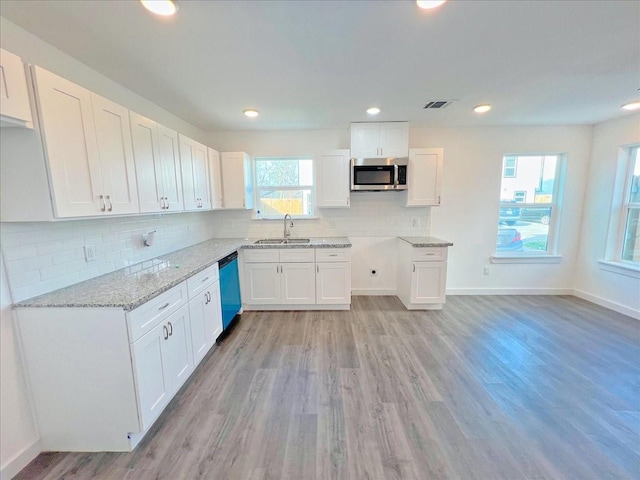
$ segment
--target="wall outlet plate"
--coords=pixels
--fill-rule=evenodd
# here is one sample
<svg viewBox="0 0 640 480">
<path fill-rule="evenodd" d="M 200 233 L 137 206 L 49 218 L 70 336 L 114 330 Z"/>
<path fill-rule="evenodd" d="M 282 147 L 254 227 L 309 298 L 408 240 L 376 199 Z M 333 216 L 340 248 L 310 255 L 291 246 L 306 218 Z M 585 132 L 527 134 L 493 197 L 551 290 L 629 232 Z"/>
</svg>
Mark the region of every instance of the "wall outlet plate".
<svg viewBox="0 0 640 480">
<path fill-rule="evenodd" d="M 490 273 L 490 271 L 489 266 L 485 266 L 484 269 L 484 275 L 489 275 Z"/>
<path fill-rule="evenodd" d="M 85 245 L 84 248 L 85 258 L 86 262 L 96 261 L 96 257 L 95 246 L 89 245 Z"/>
</svg>

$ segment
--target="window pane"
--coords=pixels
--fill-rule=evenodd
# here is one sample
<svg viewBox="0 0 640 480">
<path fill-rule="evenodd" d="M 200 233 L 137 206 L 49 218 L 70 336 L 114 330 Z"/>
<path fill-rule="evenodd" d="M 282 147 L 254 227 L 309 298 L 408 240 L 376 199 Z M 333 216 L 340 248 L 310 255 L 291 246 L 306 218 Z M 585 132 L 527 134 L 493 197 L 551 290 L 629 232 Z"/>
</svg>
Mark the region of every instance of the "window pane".
<svg viewBox="0 0 640 480">
<path fill-rule="evenodd" d="M 256 171 L 256 180 L 257 186 L 311 186 L 313 182 L 313 174 L 312 159 L 306 159 L 302 160 L 294 159 L 256 159 L 255 163 Z"/>
<path fill-rule="evenodd" d="M 266 190 L 262 189 L 258 191 L 258 204 L 257 206 L 258 214 L 262 216 L 283 216 L 287 213 L 293 215 L 312 215 L 311 189 L 287 190 Z"/>
<path fill-rule="evenodd" d="M 504 167 L 500 198 L 502 202 L 517 202 L 520 198 L 525 197 L 527 202 L 534 203 L 552 203 L 554 188 L 556 168 L 558 159 L 558 155 L 524 155 L 516 157 L 504 157 Z"/>
<path fill-rule="evenodd" d="M 632 162 L 634 162 L 632 169 L 632 175 L 630 188 L 629 201 L 631 203 L 640 203 L 640 166 L 639 155 L 640 149 L 636 147 L 633 150 L 631 154 L 632 156 Z"/>
<path fill-rule="evenodd" d="M 640 234 L 639 230 L 640 208 L 630 208 L 628 210 L 625 229 L 625 233 L 622 256 L 622 259 L 627 261 L 640 262 Z"/>
<path fill-rule="evenodd" d="M 536 212 L 537 220 L 533 221 L 519 221 L 512 225 L 499 224 L 496 245 L 497 252 L 513 252 L 536 253 L 543 253 L 547 251 L 548 247 L 548 241 L 549 225 L 541 222 L 543 212 Z"/>
</svg>

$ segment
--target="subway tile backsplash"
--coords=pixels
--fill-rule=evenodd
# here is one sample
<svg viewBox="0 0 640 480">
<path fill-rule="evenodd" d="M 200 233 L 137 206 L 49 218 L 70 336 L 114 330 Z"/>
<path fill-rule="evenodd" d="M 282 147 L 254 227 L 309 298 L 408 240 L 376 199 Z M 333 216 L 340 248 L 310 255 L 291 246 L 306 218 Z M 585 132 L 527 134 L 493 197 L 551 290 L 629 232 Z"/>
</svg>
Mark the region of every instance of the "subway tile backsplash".
<svg viewBox="0 0 640 480">
<path fill-rule="evenodd" d="M 85 280 L 213 238 L 281 237 L 283 233 L 283 220 L 252 220 L 250 211 L 216 211 L 205 212 L 62 221 L 58 222 L 0 223 L 0 242 L 14 303 Z M 351 209 L 319 209 L 317 219 L 294 221 L 295 225 L 291 232 L 293 237 L 350 236 L 356 237 L 379 236 L 426 235 L 430 233 L 430 208 L 405 208 L 403 194 L 395 192 L 357 193 L 351 196 Z M 154 244 L 151 248 L 143 246 L 142 235 L 156 229 Z M 85 262 L 84 248 L 87 244 L 95 247 L 96 261 Z"/>
<path fill-rule="evenodd" d="M 215 220 L 215 212 L 204 212 L 167 215 L 159 215 L 51 222 L 21 223 L 0 223 L 0 240 L 13 301 L 19 301 L 107 273 L 176 250 L 204 241 L 212 237 Z M 142 235 L 156 229 L 154 245 L 150 247 L 143 246 Z M 84 245 L 95 246 L 96 261 L 85 262 Z"/>
</svg>

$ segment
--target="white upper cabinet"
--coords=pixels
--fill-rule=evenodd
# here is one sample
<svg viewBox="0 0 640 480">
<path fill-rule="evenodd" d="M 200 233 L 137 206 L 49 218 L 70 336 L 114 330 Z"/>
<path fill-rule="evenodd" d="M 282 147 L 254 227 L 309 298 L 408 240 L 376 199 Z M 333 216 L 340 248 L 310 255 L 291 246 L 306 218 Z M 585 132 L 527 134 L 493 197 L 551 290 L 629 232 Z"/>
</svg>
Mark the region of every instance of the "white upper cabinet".
<svg viewBox="0 0 640 480">
<path fill-rule="evenodd" d="M 24 66 L 22 60 L 18 56 L 0 48 L 0 126 L 5 127 L 20 127 L 33 128 L 33 121 Z"/>
<path fill-rule="evenodd" d="M 146 213 L 183 210 L 180 166 L 177 133 L 156 123 L 156 122 L 130 111 L 131 126 L 140 208 L 140 212 Z"/>
<path fill-rule="evenodd" d="M 441 189 L 443 162 L 443 148 L 420 148 L 418 149 L 411 149 L 409 153 L 409 163 L 407 175 L 408 188 L 406 207 L 421 206 L 436 206 L 440 205 L 441 197 Z"/>
<path fill-rule="evenodd" d="M 56 216 L 60 218 L 70 217 L 139 213 L 137 190 L 129 117 L 126 109 L 79 86 L 38 67 L 33 67 L 43 140 L 51 181 L 52 197 L 54 201 Z"/>
<path fill-rule="evenodd" d="M 178 134 L 182 177 L 183 193 L 185 210 L 211 210 L 210 191 L 209 166 L 207 147 L 186 136 Z"/>
<path fill-rule="evenodd" d="M 323 207 L 346 208 L 350 205 L 350 150 L 336 150 L 320 155 L 316 165 L 317 189 L 317 207 Z"/>
<path fill-rule="evenodd" d="M 223 208 L 223 197 L 222 184 L 221 171 L 220 156 L 219 152 L 211 148 L 208 148 L 208 153 L 210 177 L 211 205 L 211 209 L 219 209 Z"/>
<path fill-rule="evenodd" d="M 225 209 L 251 209 L 253 205 L 252 178 L 251 169 L 251 158 L 245 152 L 222 152 L 221 157 L 222 186 L 223 194 L 223 205 Z"/>
<path fill-rule="evenodd" d="M 382 123 L 351 123 L 351 156 L 355 158 L 398 157 L 405 157 L 408 155 L 409 139 L 409 128 L 407 122 L 386 122 Z"/>
<path fill-rule="evenodd" d="M 106 212 L 95 127 L 90 91 L 38 67 L 34 67 L 34 74 L 43 141 L 50 174 L 52 193 L 57 217 L 93 216 Z"/>
<path fill-rule="evenodd" d="M 95 94 L 91 93 L 102 182 L 102 191 L 105 197 L 107 213 L 130 214 L 139 212 L 137 186 L 131 136 L 131 130 L 128 109 Z"/>
</svg>

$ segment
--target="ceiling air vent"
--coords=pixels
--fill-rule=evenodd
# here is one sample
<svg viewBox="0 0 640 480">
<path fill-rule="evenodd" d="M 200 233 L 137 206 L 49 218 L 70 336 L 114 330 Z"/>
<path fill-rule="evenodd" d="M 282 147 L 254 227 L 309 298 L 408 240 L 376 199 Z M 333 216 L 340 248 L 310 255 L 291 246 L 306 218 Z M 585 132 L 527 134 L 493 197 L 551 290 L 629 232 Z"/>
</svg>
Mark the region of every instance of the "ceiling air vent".
<svg viewBox="0 0 640 480">
<path fill-rule="evenodd" d="M 455 101 L 456 100 L 434 100 L 436 101 L 431 101 L 427 102 L 423 108 L 426 109 L 443 109 L 447 107 Z"/>
</svg>

